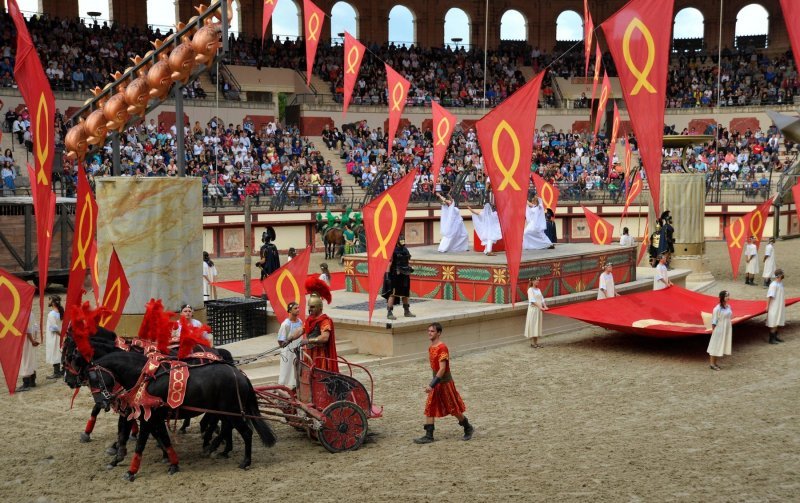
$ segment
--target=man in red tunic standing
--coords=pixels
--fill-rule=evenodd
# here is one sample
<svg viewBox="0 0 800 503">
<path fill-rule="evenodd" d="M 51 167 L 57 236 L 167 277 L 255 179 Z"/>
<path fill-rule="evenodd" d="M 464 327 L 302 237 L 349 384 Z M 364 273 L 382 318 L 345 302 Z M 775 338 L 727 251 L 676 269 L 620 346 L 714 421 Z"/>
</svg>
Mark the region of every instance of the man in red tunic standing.
<svg viewBox="0 0 800 503">
<path fill-rule="evenodd" d="M 336 349 L 334 323 L 330 317 L 323 313 L 323 296 L 330 303 L 331 296 L 330 291 L 326 284 L 317 278 L 309 278 L 306 283 L 306 288 L 311 294 L 308 301 L 308 311 L 309 315 L 304 322 L 303 333 L 308 339 L 305 352 L 317 368 L 333 372 L 338 372 L 338 358 Z"/>
<path fill-rule="evenodd" d="M 424 412 L 426 419 L 424 427 L 425 435 L 413 441 L 418 444 L 426 444 L 434 441 L 433 435 L 435 418 L 453 415 L 458 419 L 459 425 L 463 427 L 464 433 L 462 440 L 470 440 L 474 431 L 473 427 L 463 414 L 466 408 L 455 386 L 450 372 L 449 359 L 449 351 L 447 347 L 440 339 L 443 330 L 441 323 L 435 322 L 428 326 L 428 336 L 430 341 L 429 352 L 430 365 L 433 372 L 433 380 L 424 388 L 428 396 Z"/>
</svg>

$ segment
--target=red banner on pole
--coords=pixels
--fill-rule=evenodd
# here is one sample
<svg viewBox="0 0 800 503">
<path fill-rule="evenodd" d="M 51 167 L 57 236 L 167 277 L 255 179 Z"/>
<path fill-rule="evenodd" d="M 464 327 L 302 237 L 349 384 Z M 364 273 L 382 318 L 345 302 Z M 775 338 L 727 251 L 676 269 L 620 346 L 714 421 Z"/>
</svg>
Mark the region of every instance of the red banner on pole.
<svg viewBox="0 0 800 503">
<path fill-rule="evenodd" d="M 743 249 L 747 242 L 747 225 L 746 221 L 748 214 L 743 217 L 737 217 L 732 220 L 729 225 L 724 228 L 724 234 L 731 262 L 733 277 L 735 280 L 737 276 Z"/>
<path fill-rule="evenodd" d="M 747 227 L 751 236 L 755 236 L 756 240 L 756 245 L 759 246 L 762 240 L 767 218 L 768 218 L 773 202 L 774 196 L 760 205 L 754 210 L 748 214 L 749 218 L 748 217 Z"/>
<path fill-rule="evenodd" d="M 796 216 L 797 214 L 798 221 L 800 221 L 800 204 L 796 203 L 800 200 L 800 179 L 798 179 L 798 183 L 793 186 L 792 189 L 793 199 L 795 202 Z"/>
<path fill-rule="evenodd" d="M 625 141 L 624 172 L 625 174 L 625 180 L 626 184 L 629 183 L 630 178 L 630 174 L 632 170 L 632 152 L 630 142 L 627 138 Z"/>
<path fill-rule="evenodd" d="M 264 0 L 263 3 L 262 28 L 262 45 L 263 45 L 268 25 L 278 1 L 279 0 Z"/>
<path fill-rule="evenodd" d="M 591 49 L 593 40 L 594 26 L 591 14 L 588 7 L 588 0 L 584 0 L 584 37 L 585 69 L 585 77 L 588 78 L 589 63 L 591 56 Z"/>
<path fill-rule="evenodd" d="M 97 214 L 97 205 L 95 201 L 83 167 L 79 164 L 77 176 L 77 198 L 69 281 L 64 309 L 61 333 L 63 339 L 69 323 L 69 314 L 72 306 L 80 307 L 82 301 L 84 280 L 87 269 L 92 266 L 91 257 L 91 249 L 95 241 Z"/>
<path fill-rule="evenodd" d="M 289 315 L 287 307 L 290 302 L 295 302 L 299 304 L 301 318 L 305 318 L 306 314 L 305 310 L 306 302 L 305 298 L 306 290 L 305 284 L 308 272 L 311 250 L 310 245 L 290 261 L 286 263 L 263 280 L 262 285 L 272 308 L 279 323 L 283 322 Z"/>
<path fill-rule="evenodd" d="M 622 214 L 622 218 L 624 219 L 628 211 L 630 204 L 633 203 L 642 191 L 643 185 L 643 181 L 641 175 L 641 171 L 637 171 L 633 176 L 632 179 L 626 179 L 625 182 L 626 186 L 625 195 L 625 205 Z"/>
<path fill-rule="evenodd" d="M 366 49 L 367 48 L 349 33 L 345 31 L 344 40 L 344 67 L 343 86 L 344 90 L 343 113 L 343 117 L 345 116 L 352 97 L 352 93 L 357 79 Z"/>
<path fill-rule="evenodd" d="M 407 97 L 410 87 L 410 82 L 398 73 L 389 65 L 385 64 L 387 79 L 388 92 L 389 114 L 388 149 L 388 154 L 390 157 L 392 150 L 393 142 L 406 102 Z"/>
<path fill-rule="evenodd" d="M 539 175 L 533 172 L 533 181 L 537 193 L 542 199 L 545 208 L 550 208 L 554 213 L 556 210 L 560 193 L 559 189 L 547 181 Z"/>
<path fill-rule="evenodd" d="M 649 223 L 646 218 L 644 229 L 644 233 L 640 247 L 636 264 L 640 264 L 647 251 L 649 247 L 650 242 L 649 227 Z"/>
<path fill-rule="evenodd" d="M 599 82 L 600 71 L 602 64 L 602 55 L 600 50 L 599 45 L 596 44 L 595 49 L 595 57 L 593 79 L 593 83 L 591 99 L 592 107 L 596 96 L 596 92 L 597 86 Z M 591 114 L 591 107 L 590 112 Z"/>
<path fill-rule="evenodd" d="M 610 81 L 606 71 L 604 69 L 600 96 L 599 99 L 595 120 L 594 135 L 596 137 L 600 129 L 600 125 L 602 124 L 607 106 L 607 103 L 610 97 L 611 91 Z"/>
<path fill-rule="evenodd" d="M 369 300 L 369 321 L 372 316 L 376 299 L 379 294 L 397 241 L 403 227 L 406 210 L 410 199 L 413 182 L 418 172 L 415 168 L 389 189 L 379 195 L 363 207 L 362 211 L 367 244 Z"/>
<path fill-rule="evenodd" d="M 35 288 L 1 268 L 0 271 L 0 362 L 10 395 L 14 393 L 20 367 L 23 347 L 30 318 Z"/>
<path fill-rule="evenodd" d="M 310 0 L 304 0 L 304 6 L 303 10 L 304 18 L 304 29 L 306 52 L 307 80 L 307 85 L 310 85 L 313 67 L 317 48 L 319 43 L 325 16 L 324 12 Z"/>
<path fill-rule="evenodd" d="M 586 208 L 585 206 L 581 206 L 587 221 L 591 238 L 594 244 L 603 245 L 610 244 L 613 239 L 614 226 L 607 221 Z"/>
<path fill-rule="evenodd" d="M 632 0 L 601 25 L 616 67 L 647 177 L 656 214 L 660 214 L 660 181 L 667 72 L 670 52 L 674 0 Z"/>
<path fill-rule="evenodd" d="M 620 120 L 619 111 L 616 102 L 614 102 L 612 127 L 611 136 L 608 153 L 608 177 L 610 177 L 613 166 L 613 158 L 615 154 L 617 145 L 617 140 L 619 128 Z"/>
<path fill-rule="evenodd" d="M 100 320 L 99 325 L 111 331 L 114 331 L 120 319 L 130 293 L 130 288 L 122 265 L 116 251 L 112 246 L 112 253 L 109 261 L 109 265 L 102 305 L 106 309 L 111 312 Z"/>
<path fill-rule="evenodd" d="M 433 186 L 435 189 L 441 167 L 447 151 L 456 123 L 456 117 L 433 100 L 432 103 L 434 150 L 433 163 L 431 169 L 431 173 L 433 177 Z"/>
<path fill-rule="evenodd" d="M 541 72 L 476 123 L 478 140 L 485 159 L 486 171 L 491 181 L 491 187 L 493 191 L 507 256 L 511 289 L 511 304 L 515 302 L 525 220 L 526 204 L 530 182 L 530 170 L 533 146 L 533 138 L 537 114 L 539 94 L 544 72 Z"/>
<path fill-rule="evenodd" d="M 780 0 L 781 5 L 794 56 L 794 61 L 796 62 L 800 61 L 800 3 L 796 0 Z"/>
</svg>

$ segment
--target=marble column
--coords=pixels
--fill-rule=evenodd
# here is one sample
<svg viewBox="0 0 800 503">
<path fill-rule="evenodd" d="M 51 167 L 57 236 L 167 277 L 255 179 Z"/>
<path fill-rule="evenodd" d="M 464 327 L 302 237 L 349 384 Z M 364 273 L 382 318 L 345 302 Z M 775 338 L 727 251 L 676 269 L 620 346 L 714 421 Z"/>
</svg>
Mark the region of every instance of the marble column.
<svg viewBox="0 0 800 503">
<path fill-rule="evenodd" d="M 107 177 L 96 179 L 96 193 L 98 208 L 98 266 L 102 289 L 106 278 L 112 246 L 117 252 L 130 286 L 130 295 L 117 328 L 118 334 L 129 337 L 136 336 L 146 304 L 151 298 L 162 299 L 166 309 L 177 311 L 182 304 L 191 304 L 195 309 L 197 318 L 204 319 L 202 285 L 202 191 L 200 178 L 132 177 Z"/>
</svg>

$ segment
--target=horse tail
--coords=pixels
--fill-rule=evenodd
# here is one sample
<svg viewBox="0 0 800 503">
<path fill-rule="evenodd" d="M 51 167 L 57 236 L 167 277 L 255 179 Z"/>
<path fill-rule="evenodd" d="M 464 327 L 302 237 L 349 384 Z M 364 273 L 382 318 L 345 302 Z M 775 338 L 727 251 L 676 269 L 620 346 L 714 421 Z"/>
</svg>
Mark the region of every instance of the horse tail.
<svg viewBox="0 0 800 503">
<path fill-rule="evenodd" d="M 273 447 L 277 440 L 277 438 L 274 432 L 267 422 L 263 419 L 251 419 L 248 420 L 260 438 L 263 444 L 267 447 Z M 249 390 L 250 389 L 245 406 L 245 412 L 248 416 L 261 417 L 256 394 L 251 384 L 248 379 Z"/>
</svg>

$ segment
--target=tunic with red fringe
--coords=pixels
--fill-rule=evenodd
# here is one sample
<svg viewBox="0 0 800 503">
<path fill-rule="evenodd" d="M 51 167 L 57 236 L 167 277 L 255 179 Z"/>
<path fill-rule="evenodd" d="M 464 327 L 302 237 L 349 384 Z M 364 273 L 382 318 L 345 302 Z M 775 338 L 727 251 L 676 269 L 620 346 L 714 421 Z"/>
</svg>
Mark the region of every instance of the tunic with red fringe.
<svg viewBox="0 0 800 503">
<path fill-rule="evenodd" d="M 434 377 L 444 363 L 445 367 L 445 372 L 440 382 L 428 395 L 424 413 L 425 417 L 444 417 L 450 415 L 460 415 L 465 412 L 466 407 L 455 386 L 450 372 L 449 361 L 449 351 L 446 345 L 440 342 L 438 345 L 429 347 L 429 358 Z"/>
<path fill-rule="evenodd" d="M 330 334 L 328 341 L 319 346 L 311 347 L 306 347 L 305 352 L 312 360 L 315 366 L 320 369 L 338 373 L 339 371 L 334 329 L 333 322 L 325 313 L 318 316 L 309 316 L 304 323 L 304 331 L 310 339 L 321 335 L 322 331 L 329 330 Z"/>
</svg>

